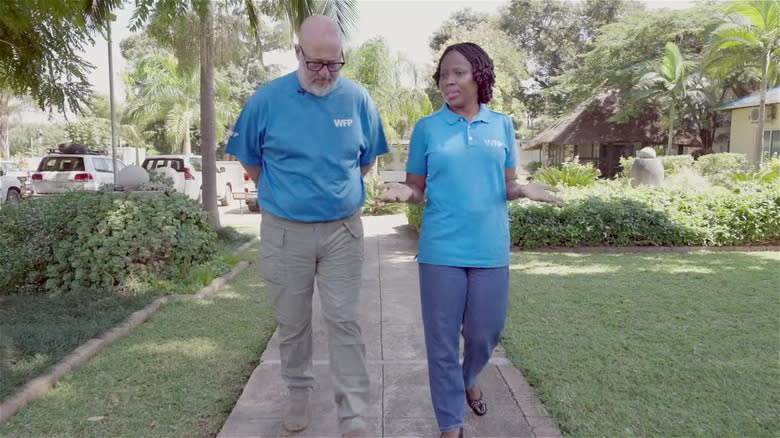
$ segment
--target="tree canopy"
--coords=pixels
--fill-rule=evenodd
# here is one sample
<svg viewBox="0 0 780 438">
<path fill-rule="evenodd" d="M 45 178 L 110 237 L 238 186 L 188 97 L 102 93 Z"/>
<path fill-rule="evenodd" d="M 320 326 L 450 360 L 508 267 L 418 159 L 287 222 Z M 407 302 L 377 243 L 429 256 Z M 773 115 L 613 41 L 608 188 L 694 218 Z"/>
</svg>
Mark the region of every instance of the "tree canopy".
<svg viewBox="0 0 780 438">
<path fill-rule="evenodd" d="M 87 46 L 93 44 L 95 35 L 105 28 L 106 23 L 112 18 L 111 11 L 121 5 L 122 0 L 25 0 L 0 2 L 0 89 L 6 89 L 19 96 L 30 95 L 42 109 L 63 111 L 67 109 L 78 111 L 90 99 L 91 89 L 87 77 L 93 66 L 78 54 Z"/>
</svg>

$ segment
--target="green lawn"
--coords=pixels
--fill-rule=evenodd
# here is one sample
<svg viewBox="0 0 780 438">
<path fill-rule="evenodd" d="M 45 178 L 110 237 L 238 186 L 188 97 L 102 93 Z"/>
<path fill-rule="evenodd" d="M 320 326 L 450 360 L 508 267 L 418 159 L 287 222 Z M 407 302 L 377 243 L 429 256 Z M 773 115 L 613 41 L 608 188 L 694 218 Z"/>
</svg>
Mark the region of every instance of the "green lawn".
<svg viewBox="0 0 780 438">
<path fill-rule="evenodd" d="M 513 254 L 511 303 L 503 344 L 515 364 L 525 373 L 565 435 L 588 437 L 649 436 L 704 437 L 775 437 L 780 429 L 780 252 L 717 252 L 649 252 L 632 254 L 556 253 L 526 252 Z"/>
<path fill-rule="evenodd" d="M 83 290 L 60 295 L 0 295 L 0 400 L 12 394 L 28 380 L 42 374 L 51 366 L 58 362 L 80 345 L 121 323 L 130 315 L 160 297 L 169 294 L 192 294 L 211 282 L 216 277 L 225 273 L 239 261 L 235 253 L 239 246 L 250 239 L 250 235 L 243 235 L 229 228 L 219 230 L 219 247 L 221 256 L 206 264 L 194 267 L 185 280 L 177 283 L 170 281 L 155 281 L 153 285 L 139 283 L 123 292 L 92 290 Z"/>
<path fill-rule="evenodd" d="M 245 382 L 253 369 L 274 329 L 271 300 L 264 292 L 263 281 L 255 265 L 250 265 L 226 286 L 205 300 L 180 300 L 167 303 L 145 323 L 137 327 L 127 336 L 108 347 L 77 371 L 66 374 L 57 386 L 0 427 L 0 436 L 17 437 L 141 437 L 164 436 L 199 437 L 213 436 L 218 432 L 238 398 Z M 242 258 L 253 261 L 258 259 L 259 245 L 255 244 Z"/>
</svg>

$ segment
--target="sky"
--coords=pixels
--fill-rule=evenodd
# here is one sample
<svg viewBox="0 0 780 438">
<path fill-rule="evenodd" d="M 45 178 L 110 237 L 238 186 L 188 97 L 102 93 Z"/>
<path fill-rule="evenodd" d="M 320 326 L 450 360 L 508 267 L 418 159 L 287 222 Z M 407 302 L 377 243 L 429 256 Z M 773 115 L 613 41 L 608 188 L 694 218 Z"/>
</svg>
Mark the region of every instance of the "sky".
<svg viewBox="0 0 780 438">
<path fill-rule="evenodd" d="M 357 31 L 346 44 L 349 47 L 359 46 L 362 42 L 378 36 L 383 37 L 393 53 L 400 52 L 416 64 L 424 64 L 431 61 L 428 45 L 429 38 L 454 12 L 467 8 L 477 12 L 496 13 L 500 7 L 506 5 L 509 1 L 481 0 L 358 0 L 359 23 Z M 133 3 L 128 3 L 125 8 L 117 12 L 117 19 L 112 27 L 115 96 L 118 101 L 124 101 L 124 89 L 121 78 L 125 64 L 118 47 L 119 41 L 131 35 L 127 28 L 132 12 Z M 88 77 L 97 93 L 108 95 L 109 91 L 108 56 L 108 46 L 103 38 L 97 38 L 95 46 L 85 51 L 85 58 L 97 67 Z M 292 71 L 297 66 L 294 55 L 292 50 L 282 53 L 265 54 L 264 60 L 268 63 L 283 65 L 283 71 Z M 692 0 L 645 0 L 646 5 L 650 8 L 683 8 L 691 6 Z"/>
</svg>

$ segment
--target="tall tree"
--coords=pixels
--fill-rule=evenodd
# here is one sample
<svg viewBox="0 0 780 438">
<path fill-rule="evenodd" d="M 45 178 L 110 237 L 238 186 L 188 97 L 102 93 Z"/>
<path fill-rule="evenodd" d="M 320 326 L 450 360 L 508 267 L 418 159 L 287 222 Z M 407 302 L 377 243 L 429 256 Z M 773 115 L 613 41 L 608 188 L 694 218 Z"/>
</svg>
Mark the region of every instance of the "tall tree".
<svg viewBox="0 0 780 438">
<path fill-rule="evenodd" d="M 662 58 L 666 42 L 674 42 L 686 58 L 692 58 L 701 55 L 711 32 L 717 25 L 718 6 L 709 5 L 685 10 L 644 12 L 638 12 L 601 28 L 591 50 L 581 56 L 576 67 L 568 70 L 558 78 L 556 88 L 561 89 L 562 94 L 568 93 L 573 106 L 583 101 L 596 92 L 608 90 L 616 90 L 623 94 L 628 94 L 639 80 L 648 70 L 648 60 L 656 60 Z"/>
<path fill-rule="evenodd" d="M 200 63 L 204 72 L 212 71 L 213 65 L 205 65 L 213 62 L 213 17 L 211 0 L 176 0 L 136 0 L 136 9 L 133 15 L 133 28 L 140 28 L 153 12 L 163 17 L 163 22 L 172 23 L 181 16 L 186 16 L 190 10 L 194 10 L 198 15 L 201 24 L 200 28 L 207 30 L 200 40 Z M 334 18 L 344 36 L 355 26 L 357 15 L 356 3 L 352 0 L 299 0 L 295 1 L 269 0 L 260 2 L 259 11 L 274 18 L 284 19 L 293 24 L 293 28 L 298 29 L 305 18 L 316 13 L 323 13 Z M 203 161 L 203 179 L 204 209 L 210 213 L 210 223 L 214 228 L 219 228 L 219 217 L 216 204 L 216 162 L 209 157 L 216 157 L 216 142 L 210 138 L 201 143 L 201 154 L 210 159 Z M 201 132 L 204 128 L 208 132 L 213 132 L 215 123 L 213 105 L 210 101 L 207 90 L 206 101 L 201 104 Z M 258 29 L 258 11 L 253 0 L 244 0 L 243 2 L 252 29 Z M 208 198 L 209 194 L 214 194 L 214 201 Z M 213 80 L 207 77 L 202 81 Z"/>
<path fill-rule="evenodd" d="M 425 93 L 418 87 L 407 86 L 403 81 L 411 79 L 415 83 L 417 72 L 410 63 L 399 54 L 393 55 L 382 38 L 375 38 L 364 43 L 359 47 L 346 53 L 347 62 L 342 73 L 365 86 L 375 102 L 384 122 L 388 139 L 392 143 L 408 137 L 415 122 L 432 110 L 431 104 Z"/>
<path fill-rule="evenodd" d="M 780 4 L 776 1 L 753 0 L 749 1 L 733 1 L 724 22 L 714 33 L 710 54 L 709 67 L 722 70 L 757 68 L 760 76 L 759 95 L 759 116 L 757 138 L 757 144 L 762 161 L 765 148 L 764 133 L 766 106 L 766 93 L 769 86 L 777 83 L 780 72 Z"/>
<path fill-rule="evenodd" d="M 128 114 L 141 126 L 148 126 L 162 121 L 167 140 L 174 146 L 171 150 L 186 154 L 192 154 L 192 130 L 202 125 L 200 117 L 200 76 L 197 71 L 188 70 L 180 68 L 178 61 L 171 52 L 165 49 L 157 48 L 147 52 L 141 59 L 135 60 L 131 63 L 131 70 L 127 75 L 129 80 L 128 95 Z M 230 98 L 232 91 L 229 83 L 219 78 L 215 80 L 217 87 L 215 135 L 224 135 L 225 128 L 238 113 L 238 103 Z M 203 147 L 201 131 L 201 156 Z"/>
<path fill-rule="evenodd" d="M 554 78 L 579 65 L 579 57 L 591 49 L 595 36 L 600 28 L 609 23 L 615 22 L 627 14 L 641 8 L 638 2 L 631 0 L 587 0 L 583 2 L 575 2 L 560 0 L 513 0 L 501 11 L 500 29 L 507 33 L 517 48 L 527 55 L 527 68 L 531 76 L 522 100 L 534 116 L 547 112 L 559 113 L 566 109 L 570 101 L 569 90 L 561 87 L 551 90 L 557 82 Z"/>
<path fill-rule="evenodd" d="M 641 93 L 640 99 L 650 99 L 656 103 L 656 107 L 662 109 L 668 133 L 667 156 L 673 153 L 674 126 L 679 114 L 683 111 L 689 93 L 694 91 L 689 88 L 690 82 L 690 72 L 693 67 L 692 63 L 685 60 L 677 44 L 670 42 L 665 45 L 664 55 L 659 64 L 655 66 L 653 70 L 646 73 L 642 76 L 636 87 Z"/>
</svg>

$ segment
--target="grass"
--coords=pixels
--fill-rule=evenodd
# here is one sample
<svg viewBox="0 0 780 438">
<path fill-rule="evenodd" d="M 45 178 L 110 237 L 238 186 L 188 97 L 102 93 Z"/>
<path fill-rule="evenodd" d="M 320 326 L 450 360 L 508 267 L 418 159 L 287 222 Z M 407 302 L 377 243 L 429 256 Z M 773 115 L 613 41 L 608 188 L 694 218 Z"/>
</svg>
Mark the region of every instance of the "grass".
<svg viewBox="0 0 780 438">
<path fill-rule="evenodd" d="M 41 374 L 86 341 L 110 329 L 158 297 L 169 294 L 192 294 L 227 271 L 238 262 L 238 257 L 232 253 L 249 238 L 230 229 L 223 229 L 218 232 L 221 256 L 208 264 L 193 268 L 184 282 L 152 281 L 148 284 L 139 284 L 132 287 L 132 291 L 120 294 L 107 291 L 83 290 L 57 296 L 35 295 L 12 295 L 0 296 L 0 400 L 11 395 L 28 380 Z"/>
<path fill-rule="evenodd" d="M 0 427 L 0 436 L 29 437 L 120 437 L 161 436 L 207 437 L 216 435 L 235 403 L 249 375 L 254 368 L 274 329 L 271 300 L 264 291 L 263 282 L 258 270 L 250 266 L 221 290 L 205 300 L 180 300 L 167 303 L 145 323 L 135 328 L 130 334 L 111 345 L 77 371 L 66 374 L 57 386 Z M 248 260 L 257 260 L 257 244 L 244 256 Z"/>
<path fill-rule="evenodd" d="M 516 366 L 523 370 L 565 435 L 581 437 L 609 436 L 774 437 L 780 429 L 780 252 L 696 252 L 686 253 L 595 254 L 571 253 L 518 253 L 513 256 L 511 302 L 503 344 Z"/>
</svg>

